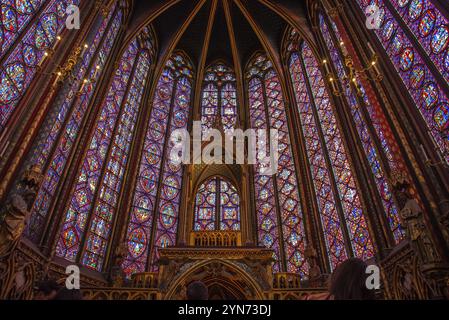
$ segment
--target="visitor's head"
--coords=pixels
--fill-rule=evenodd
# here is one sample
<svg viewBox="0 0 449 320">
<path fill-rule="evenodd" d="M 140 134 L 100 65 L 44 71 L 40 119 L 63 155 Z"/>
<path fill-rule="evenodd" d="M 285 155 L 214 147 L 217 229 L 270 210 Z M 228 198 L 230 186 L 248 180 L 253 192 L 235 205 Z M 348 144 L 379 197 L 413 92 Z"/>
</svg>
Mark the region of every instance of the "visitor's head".
<svg viewBox="0 0 449 320">
<path fill-rule="evenodd" d="M 373 300 L 375 297 L 373 290 L 368 289 L 366 282 L 368 277 L 367 271 L 368 265 L 363 260 L 352 258 L 339 265 L 331 276 L 330 287 L 329 291 L 332 297 L 336 300 Z"/>
<path fill-rule="evenodd" d="M 53 300 L 56 296 L 60 289 L 60 287 L 56 281 L 54 280 L 45 280 L 38 283 L 36 289 L 35 299 L 38 300 Z"/>
<path fill-rule="evenodd" d="M 83 300 L 82 294 L 80 290 L 76 289 L 71 290 L 64 287 L 58 292 L 54 300 L 61 300 L 65 301 L 76 300 Z"/>
<path fill-rule="evenodd" d="M 204 300 L 208 300 L 209 296 L 208 289 L 204 283 L 200 281 L 197 281 L 190 283 L 187 288 L 187 299 L 190 300 L 195 301 Z"/>
</svg>

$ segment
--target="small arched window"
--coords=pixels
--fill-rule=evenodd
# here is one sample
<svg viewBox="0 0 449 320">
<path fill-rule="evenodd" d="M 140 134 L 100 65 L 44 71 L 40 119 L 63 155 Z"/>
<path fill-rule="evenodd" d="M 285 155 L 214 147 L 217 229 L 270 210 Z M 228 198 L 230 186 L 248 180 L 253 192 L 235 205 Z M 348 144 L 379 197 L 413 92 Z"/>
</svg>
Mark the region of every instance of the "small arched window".
<svg viewBox="0 0 449 320">
<path fill-rule="evenodd" d="M 220 120 L 225 132 L 231 132 L 236 127 L 238 119 L 237 108 L 237 100 L 236 79 L 234 71 L 223 63 L 217 61 L 217 63 L 208 68 L 206 72 L 203 84 L 202 99 L 202 129 L 204 133 L 218 125 Z"/>
<path fill-rule="evenodd" d="M 241 229 L 240 214 L 240 198 L 236 187 L 228 181 L 218 177 L 214 177 L 203 183 L 199 188 L 195 197 L 195 211 L 194 231 L 202 231 L 223 230 L 221 231 L 232 230 L 236 231 Z"/>
</svg>

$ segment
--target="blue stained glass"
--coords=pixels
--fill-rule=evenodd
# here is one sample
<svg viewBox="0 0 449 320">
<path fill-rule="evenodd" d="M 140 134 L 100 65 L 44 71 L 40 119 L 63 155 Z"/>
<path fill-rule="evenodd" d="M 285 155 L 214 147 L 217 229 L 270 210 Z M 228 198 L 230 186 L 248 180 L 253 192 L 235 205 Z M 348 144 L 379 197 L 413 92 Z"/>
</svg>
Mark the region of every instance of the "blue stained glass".
<svg viewBox="0 0 449 320">
<path fill-rule="evenodd" d="M 435 67 L 442 77 L 440 79 L 449 83 L 449 69 L 447 65 L 447 50 L 449 43 L 449 21 L 430 0 L 415 1 L 389 0 L 356 0 L 363 12 L 371 4 L 377 5 L 384 11 L 385 21 L 391 21 L 394 27 L 394 35 L 391 40 L 383 38 L 383 30 L 387 23 L 383 23 L 380 30 L 374 31 L 379 38 L 382 45 L 414 101 L 426 123 L 432 136 L 443 155 L 448 155 L 449 146 L 448 131 L 441 131 L 441 126 L 436 121 L 434 108 L 449 101 L 449 96 L 438 83 Z M 403 54 L 404 48 L 412 48 L 414 57 L 411 67 L 407 64 L 405 69 L 403 68 L 405 60 L 398 55 Z M 414 43 L 410 37 L 414 37 L 425 52 L 423 57 L 421 51 L 413 47 Z M 386 2 L 390 2 L 396 13 L 390 10 L 390 6 L 386 6 Z M 417 77 L 416 70 L 424 74 Z"/>
<path fill-rule="evenodd" d="M 281 260 L 285 259 L 287 272 L 297 273 L 305 280 L 308 276 L 308 265 L 304 258 L 305 242 L 305 234 L 299 194 L 299 187 L 295 171 L 292 148 L 285 104 L 281 84 L 271 62 L 266 55 L 260 54 L 253 59 L 247 70 L 247 77 L 249 92 L 250 121 L 251 128 L 261 130 L 270 128 L 277 129 L 279 133 L 279 167 L 277 173 L 273 176 L 263 175 L 264 164 L 259 162 L 255 167 L 254 183 L 259 243 L 274 251 L 274 262 L 273 271 L 282 272 Z M 284 242 L 284 251 L 281 250 L 280 241 Z"/>
<path fill-rule="evenodd" d="M 43 59 L 45 50 L 51 47 L 55 44 L 57 35 L 64 31 L 65 23 L 65 11 L 61 12 L 58 7 L 63 1 L 66 5 L 71 4 L 79 5 L 79 0 L 58 0 L 48 1 L 38 17 L 32 24 L 27 27 L 19 41 L 14 42 L 26 25 L 32 20 L 30 14 L 39 8 L 41 1 L 29 1 L 26 3 L 22 0 L 14 3 L 10 0 L 1 2 L 1 20 L 0 29 L 4 29 L 0 32 L 1 40 L 1 54 L 2 64 L 0 67 L 0 91 L 1 95 L 0 102 L 0 132 L 2 132 L 7 122 L 16 108 L 21 98 L 29 87 L 37 72 L 36 63 Z M 20 72 L 20 74 L 11 74 L 11 67 L 13 66 L 15 72 Z M 3 55 L 8 48 L 10 50 L 7 56 Z M 22 78 L 19 84 L 17 82 L 18 77 Z M 31 51 L 30 47 L 36 47 Z"/>
<path fill-rule="evenodd" d="M 135 272 L 143 272 L 147 270 L 157 270 L 158 248 L 170 246 L 175 244 L 183 174 L 182 166 L 171 162 L 169 156 L 173 145 L 167 140 L 173 130 L 186 128 L 190 113 L 190 104 L 192 73 L 192 66 L 182 54 L 174 53 L 167 62 L 158 82 L 156 92 L 153 98 L 151 114 L 147 129 L 137 180 L 134 189 L 133 198 L 126 238 L 128 245 L 128 252 L 122 267 L 128 278 Z M 152 236 L 153 227 L 157 228 L 156 233 Z M 161 161 L 166 153 L 165 162 Z"/>
<path fill-rule="evenodd" d="M 91 138 L 83 158 L 77 181 L 72 188 L 71 198 L 56 250 L 57 256 L 76 262 L 82 250 L 81 262 L 89 268 L 101 270 L 104 256 L 108 243 L 109 232 L 112 227 L 112 217 L 117 204 L 122 179 L 132 137 L 147 75 L 151 63 L 150 54 L 152 46 L 150 40 L 140 41 L 133 39 L 119 61 L 118 68 L 102 103 L 93 134 Z M 86 247 L 82 249 L 80 240 L 67 247 L 65 241 L 65 234 L 68 230 L 75 230 L 78 239 L 86 239 Z M 98 191 L 101 196 L 96 200 Z M 114 179 L 107 179 L 113 175 Z"/>
<path fill-rule="evenodd" d="M 432 38 L 431 45 L 432 49 L 435 54 L 438 54 L 445 50 L 448 46 L 449 42 L 449 27 L 447 26 L 441 26 L 439 27 L 438 27 L 434 34 Z"/>
<path fill-rule="evenodd" d="M 428 9 L 421 20 L 419 24 L 419 31 L 421 36 L 423 37 L 427 37 L 434 29 L 436 23 L 436 19 L 437 19 L 435 11 L 431 9 Z"/>
<path fill-rule="evenodd" d="M 74 72 L 79 80 L 66 84 L 61 90 L 55 101 L 53 108 L 49 113 L 43 127 L 36 141 L 34 151 L 31 155 L 30 162 L 40 165 L 44 170 L 44 180 L 32 210 L 31 220 L 26 235 L 35 242 L 43 232 L 42 228 L 67 161 L 70 156 L 72 148 L 76 141 L 85 114 L 98 82 L 101 73 L 97 69 L 97 65 L 102 71 L 117 36 L 121 24 L 122 12 L 116 12 L 111 27 L 107 30 L 108 25 L 112 18 L 115 10 L 112 10 L 107 18 L 102 20 L 98 30 L 93 28 L 92 32 L 96 35 L 93 42 L 83 60 L 74 68 Z M 83 88 L 85 89 L 80 92 L 82 81 L 87 75 L 93 82 Z"/>
</svg>

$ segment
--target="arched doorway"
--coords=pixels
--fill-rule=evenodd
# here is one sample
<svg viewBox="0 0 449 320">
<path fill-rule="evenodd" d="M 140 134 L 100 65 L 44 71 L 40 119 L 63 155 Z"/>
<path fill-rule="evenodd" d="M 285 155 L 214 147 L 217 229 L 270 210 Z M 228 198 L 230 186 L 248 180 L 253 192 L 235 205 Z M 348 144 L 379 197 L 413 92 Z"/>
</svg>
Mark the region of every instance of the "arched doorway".
<svg viewBox="0 0 449 320">
<path fill-rule="evenodd" d="M 209 300 L 264 300 L 264 295 L 262 289 L 253 276 L 249 274 L 236 264 L 228 261 L 213 259 L 215 260 L 204 261 L 196 263 L 189 268 L 177 279 L 173 283 L 168 289 L 164 299 L 167 300 L 184 300 L 186 296 L 186 289 L 189 284 L 194 281 L 202 281 L 208 287 L 209 293 Z"/>
</svg>

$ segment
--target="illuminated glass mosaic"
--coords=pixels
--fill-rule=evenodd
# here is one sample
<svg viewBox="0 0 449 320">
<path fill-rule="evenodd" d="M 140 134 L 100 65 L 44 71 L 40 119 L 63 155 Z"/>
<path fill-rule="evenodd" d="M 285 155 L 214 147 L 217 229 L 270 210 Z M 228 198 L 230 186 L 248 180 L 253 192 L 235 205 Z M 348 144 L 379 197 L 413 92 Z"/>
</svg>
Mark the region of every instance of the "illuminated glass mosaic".
<svg viewBox="0 0 449 320">
<path fill-rule="evenodd" d="M 361 98 L 359 98 L 348 77 L 343 58 L 338 48 L 331 35 L 331 31 L 325 21 L 324 17 L 320 14 L 320 23 L 321 31 L 330 54 L 331 60 L 336 68 L 342 87 L 345 88 L 344 96 L 348 104 L 360 138 L 367 159 L 371 167 L 372 175 L 376 183 L 377 189 L 381 198 L 388 222 L 396 243 L 398 243 L 404 238 L 404 233 L 401 227 L 398 210 L 393 200 L 391 191 L 392 189 L 382 167 L 381 160 L 374 139 L 378 139 L 379 142 L 383 147 L 388 145 L 384 138 L 385 135 L 382 128 L 376 124 L 376 115 L 369 109 L 373 108 L 370 100 L 363 85 L 360 84 Z M 413 51 L 404 50 L 404 54 L 403 68 L 411 68 L 413 57 Z M 390 149 L 384 147 L 379 151 L 384 153 L 385 158 L 391 159 Z M 336 38 L 344 45 L 335 23 L 332 23 Z M 370 131 L 367 120 L 371 121 L 374 119 L 372 123 L 376 134 L 374 137 Z M 370 117 L 369 119 L 365 119 L 362 108 L 366 108 Z"/>
<path fill-rule="evenodd" d="M 157 270 L 158 249 L 175 245 L 176 240 L 183 174 L 182 165 L 172 162 L 169 156 L 174 144 L 169 138 L 174 130 L 186 129 L 190 115 L 193 73 L 191 64 L 183 55 L 175 53 L 168 61 L 158 82 L 152 105 L 151 115 L 149 120 L 133 197 L 126 237 L 128 253 L 122 267 L 128 277 L 137 272 L 143 272 L 147 270 Z"/>
<path fill-rule="evenodd" d="M 442 154 L 448 155 L 445 160 L 449 162 L 449 122 L 447 106 L 449 99 L 448 95 L 438 83 L 436 78 L 437 74 L 433 74 L 432 69 L 427 63 L 428 59 L 438 70 L 444 80 L 449 82 L 448 56 L 448 45 L 449 41 L 448 22 L 441 12 L 428 0 L 412 0 L 406 1 L 390 0 L 356 0 L 361 9 L 365 11 L 369 5 L 377 5 L 381 10 L 381 28 L 375 32 L 395 68 L 425 121 L 433 138 L 438 146 Z M 417 40 L 426 53 L 426 57 L 422 57 L 419 51 L 414 46 L 410 34 Z M 390 7 L 396 11 L 390 11 Z"/>
<path fill-rule="evenodd" d="M 107 18 L 102 21 L 98 30 L 94 29 L 95 38 L 80 64 L 75 69 L 78 80 L 65 85 L 56 100 L 53 110 L 48 116 L 45 124 L 39 133 L 30 162 L 44 168 L 44 179 L 32 209 L 31 217 L 26 233 L 29 238 L 37 243 L 42 234 L 45 222 L 68 159 L 72 153 L 74 144 L 77 138 L 89 104 L 97 86 L 98 81 L 119 31 L 123 12 L 113 10 Z M 91 80 L 87 85 L 82 83 L 84 78 Z M 112 14 L 114 18 L 111 23 Z"/>
<path fill-rule="evenodd" d="M 263 164 L 258 162 L 255 169 L 254 182 L 259 244 L 274 250 L 275 263 L 273 267 L 275 272 L 285 271 L 299 274 L 306 279 L 308 275 L 308 266 L 304 254 L 306 244 L 303 218 L 299 192 L 299 186 L 296 173 L 282 89 L 278 76 L 273 68 L 271 61 L 264 55 L 257 55 L 249 66 L 247 72 L 250 118 L 251 127 L 255 129 L 277 129 L 279 134 L 279 166 L 277 174 L 273 176 L 268 176 L 260 174 Z"/>
<path fill-rule="evenodd" d="M 206 71 L 203 84 L 202 97 L 202 122 L 203 134 L 207 133 L 207 130 L 213 128 L 216 124 L 217 126 L 220 119 L 225 132 L 232 132 L 236 125 L 238 120 L 237 105 L 237 101 L 236 80 L 234 72 L 230 68 L 224 64 L 219 62 L 210 67 Z"/>
<path fill-rule="evenodd" d="M 196 231 L 229 230 L 240 231 L 240 197 L 234 185 L 227 181 L 217 177 L 215 177 L 202 184 L 197 191 L 195 198 L 195 213 L 194 230 Z"/>
<path fill-rule="evenodd" d="M 37 66 L 45 56 L 46 50 L 53 48 L 57 42 L 57 38 L 65 29 L 66 9 L 69 4 L 79 5 L 79 0 L 55 0 L 48 1 L 44 9 L 40 11 L 38 18 L 30 26 L 31 17 L 27 16 L 36 12 L 42 1 L 2 1 L 0 5 L 0 44 L 2 48 L 2 63 L 0 67 L 0 133 L 15 110 L 19 102 L 29 87 L 37 72 Z M 15 42 L 21 29 L 23 34 L 19 41 Z"/>
<path fill-rule="evenodd" d="M 104 254 L 108 244 L 108 239 L 117 203 L 117 195 L 121 188 L 121 183 L 137 118 L 137 113 L 140 108 L 140 102 L 151 62 L 150 56 L 152 45 L 151 40 L 138 41 L 134 39 L 123 54 L 103 102 L 82 162 L 82 166 L 75 184 L 72 190 L 72 196 L 66 211 L 56 250 L 58 256 L 74 262 L 80 259 L 82 264 L 92 269 L 101 270 Z"/>
</svg>

